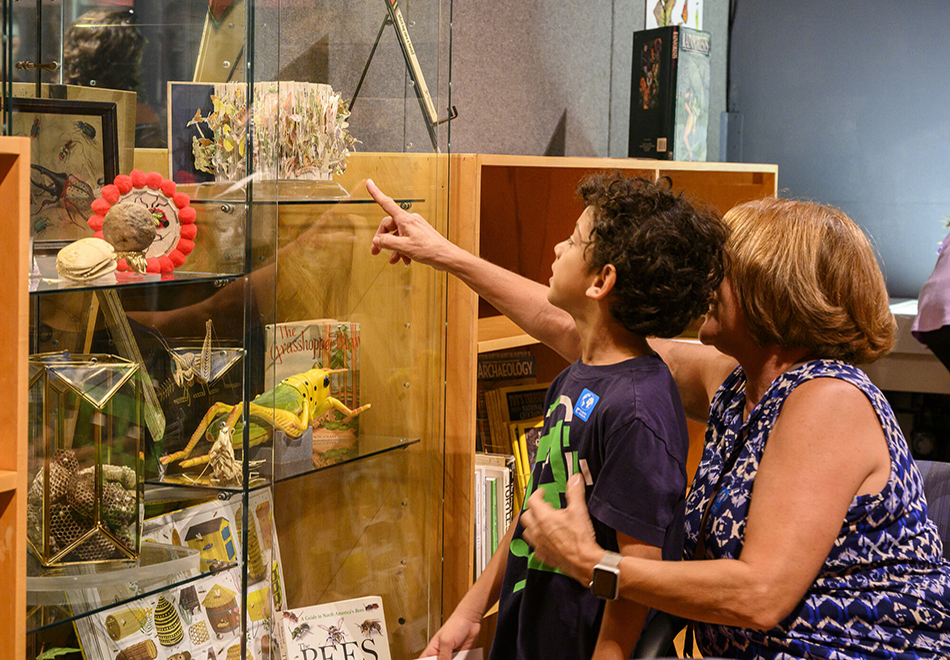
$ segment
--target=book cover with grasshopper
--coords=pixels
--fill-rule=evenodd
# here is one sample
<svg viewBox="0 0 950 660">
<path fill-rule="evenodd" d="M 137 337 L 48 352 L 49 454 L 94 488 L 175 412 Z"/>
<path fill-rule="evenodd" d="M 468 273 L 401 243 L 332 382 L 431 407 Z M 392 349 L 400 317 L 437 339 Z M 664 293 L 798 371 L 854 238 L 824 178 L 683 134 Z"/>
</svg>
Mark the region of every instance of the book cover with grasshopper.
<svg viewBox="0 0 950 660">
<path fill-rule="evenodd" d="M 270 390 L 287 377 L 307 371 L 317 365 L 324 369 L 344 371 L 330 374 L 330 395 L 352 410 L 360 407 L 360 324 L 330 319 L 314 319 L 265 325 L 265 389 Z M 347 417 L 338 410 L 332 409 L 313 421 L 314 459 L 319 462 L 331 463 L 356 455 L 359 430 L 359 416 Z"/>
</svg>

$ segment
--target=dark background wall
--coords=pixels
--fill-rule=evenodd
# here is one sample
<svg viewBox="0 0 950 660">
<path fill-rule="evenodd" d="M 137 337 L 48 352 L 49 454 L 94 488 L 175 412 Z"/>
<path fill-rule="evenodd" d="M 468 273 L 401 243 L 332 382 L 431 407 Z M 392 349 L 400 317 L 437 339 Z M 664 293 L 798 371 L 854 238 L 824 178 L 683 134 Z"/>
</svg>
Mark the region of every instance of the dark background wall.
<svg viewBox="0 0 950 660">
<path fill-rule="evenodd" d="M 936 249 L 947 232 L 945 225 L 950 209 L 950 43 L 945 29 L 950 22 L 950 4 L 944 0 L 921 0 L 912 4 L 888 0 L 753 0 L 738 0 L 734 29 L 730 105 L 742 114 L 742 161 L 778 164 L 781 194 L 831 203 L 850 214 L 874 240 L 880 253 L 892 297 L 915 297 L 936 262 Z"/>
<path fill-rule="evenodd" d="M 452 151 L 505 154 L 627 157 L 627 147 L 633 31 L 645 28 L 645 4 L 655 5 L 654 0 L 453 0 L 452 97 L 460 113 L 452 128 Z M 712 159 L 719 153 L 719 115 L 725 108 L 725 60 L 727 0 L 704 0 L 703 29 L 712 34 L 710 127 L 707 147 Z"/>
</svg>

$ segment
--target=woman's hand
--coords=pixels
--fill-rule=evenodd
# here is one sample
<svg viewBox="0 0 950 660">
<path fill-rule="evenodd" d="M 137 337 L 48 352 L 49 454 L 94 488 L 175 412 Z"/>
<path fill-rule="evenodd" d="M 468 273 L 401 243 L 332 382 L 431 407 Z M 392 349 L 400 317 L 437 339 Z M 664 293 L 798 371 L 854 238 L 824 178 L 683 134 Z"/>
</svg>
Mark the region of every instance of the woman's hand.
<svg viewBox="0 0 950 660">
<path fill-rule="evenodd" d="M 540 487 L 529 497 L 526 509 L 520 516 L 520 521 L 524 528 L 523 538 L 533 547 L 537 558 L 587 586 L 590 581 L 594 567 L 603 557 L 605 551 L 596 542 L 584 495 L 585 487 L 581 474 L 575 474 L 569 480 L 566 487 L 567 508 L 555 510 L 545 501 Z"/>
</svg>

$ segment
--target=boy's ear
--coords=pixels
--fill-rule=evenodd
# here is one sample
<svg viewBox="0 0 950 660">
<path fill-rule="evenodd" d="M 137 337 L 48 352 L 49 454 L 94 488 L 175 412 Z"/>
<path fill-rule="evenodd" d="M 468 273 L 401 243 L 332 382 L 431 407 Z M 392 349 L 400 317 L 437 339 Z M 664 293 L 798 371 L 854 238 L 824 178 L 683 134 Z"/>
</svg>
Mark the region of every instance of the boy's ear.
<svg viewBox="0 0 950 660">
<path fill-rule="evenodd" d="M 587 290 L 586 295 L 590 298 L 596 300 L 602 300 L 615 287 L 617 276 L 617 271 L 613 264 L 606 264 L 597 275 Z"/>
</svg>

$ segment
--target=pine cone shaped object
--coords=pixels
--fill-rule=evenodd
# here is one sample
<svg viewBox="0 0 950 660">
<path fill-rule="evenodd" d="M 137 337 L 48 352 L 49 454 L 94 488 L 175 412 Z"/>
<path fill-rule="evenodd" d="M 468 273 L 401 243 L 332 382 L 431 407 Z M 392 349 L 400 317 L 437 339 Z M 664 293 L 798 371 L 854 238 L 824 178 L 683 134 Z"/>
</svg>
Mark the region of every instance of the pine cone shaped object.
<svg viewBox="0 0 950 660">
<path fill-rule="evenodd" d="M 155 624 L 160 644 L 164 646 L 172 646 L 181 642 L 184 636 L 181 621 L 175 609 L 171 604 L 164 596 L 160 596 L 156 608 L 154 616 Z"/>
</svg>

